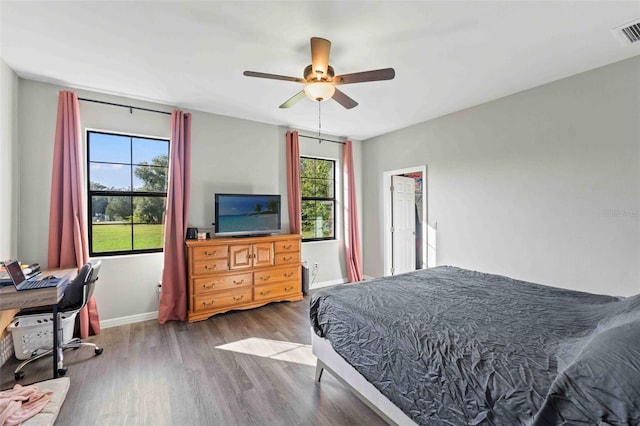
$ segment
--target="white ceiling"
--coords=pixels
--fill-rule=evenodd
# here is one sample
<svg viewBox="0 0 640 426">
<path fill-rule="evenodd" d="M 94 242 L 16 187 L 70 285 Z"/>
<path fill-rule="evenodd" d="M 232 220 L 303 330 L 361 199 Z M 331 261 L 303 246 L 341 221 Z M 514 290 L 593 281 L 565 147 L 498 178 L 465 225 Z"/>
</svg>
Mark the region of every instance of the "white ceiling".
<svg viewBox="0 0 640 426">
<path fill-rule="evenodd" d="M 303 88 L 299 83 L 244 77 L 241 72 L 248 70 L 299 77 L 310 62 L 309 38 L 316 35 L 333 41 L 330 62 L 337 75 L 392 66 L 397 71 L 395 80 L 340 86 L 343 91 L 361 104 L 348 111 L 332 100 L 322 103 L 322 132 L 330 134 L 365 139 L 640 54 L 640 43 L 624 46 L 614 36 L 611 29 L 640 17 L 640 1 L 400 1 L 284 2 L 156 1 L 8 2 L 0 1 L 0 56 L 21 77 L 225 115 L 318 132 L 318 104 L 305 98 L 291 109 L 278 109 L 280 104 Z"/>
</svg>

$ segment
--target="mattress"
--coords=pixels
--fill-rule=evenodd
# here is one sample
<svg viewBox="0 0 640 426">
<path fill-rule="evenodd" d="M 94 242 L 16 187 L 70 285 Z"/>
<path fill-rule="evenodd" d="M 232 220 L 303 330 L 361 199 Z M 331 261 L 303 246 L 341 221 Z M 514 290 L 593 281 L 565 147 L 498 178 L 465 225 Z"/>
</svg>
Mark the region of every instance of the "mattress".
<svg viewBox="0 0 640 426">
<path fill-rule="evenodd" d="M 640 424 L 640 295 L 622 298 L 572 291 L 454 267 L 444 266 L 355 284 L 337 286 L 316 292 L 311 299 L 311 323 L 316 334 L 329 340 L 335 351 L 370 382 L 386 397 L 418 424 L 506 424 Z"/>
</svg>

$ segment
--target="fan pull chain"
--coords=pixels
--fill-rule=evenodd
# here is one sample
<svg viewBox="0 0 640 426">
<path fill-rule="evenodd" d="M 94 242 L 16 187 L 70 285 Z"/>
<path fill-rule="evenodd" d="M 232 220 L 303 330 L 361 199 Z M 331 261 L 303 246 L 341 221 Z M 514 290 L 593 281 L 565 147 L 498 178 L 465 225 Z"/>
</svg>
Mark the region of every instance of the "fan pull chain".
<svg viewBox="0 0 640 426">
<path fill-rule="evenodd" d="M 321 103 L 322 102 L 318 101 L 318 136 L 319 144 L 323 143 L 322 142 L 322 139 L 320 138 L 321 134 Z"/>
</svg>

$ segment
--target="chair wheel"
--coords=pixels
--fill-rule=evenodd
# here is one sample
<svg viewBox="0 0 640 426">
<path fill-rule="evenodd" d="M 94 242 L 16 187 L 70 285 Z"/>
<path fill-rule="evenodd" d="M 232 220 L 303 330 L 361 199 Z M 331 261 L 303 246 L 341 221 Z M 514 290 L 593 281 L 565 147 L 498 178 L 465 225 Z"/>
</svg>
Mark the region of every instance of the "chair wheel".
<svg viewBox="0 0 640 426">
<path fill-rule="evenodd" d="M 58 371 L 58 375 L 61 376 L 65 376 L 67 372 L 67 368 L 59 368 Z"/>
<path fill-rule="evenodd" d="M 95 355 L 99 355 L 103 353 L 103 349 L 105 348 L 96 348 L 94 351 Z"/>
<path fill-rule="evenodd" d="M 16 381 L 19 380 L 23 379 L 25 377 L 25 373 L 23 371 L 19 371 L 21 372 L 14 373 L 14 377 Z"/>
</svg>

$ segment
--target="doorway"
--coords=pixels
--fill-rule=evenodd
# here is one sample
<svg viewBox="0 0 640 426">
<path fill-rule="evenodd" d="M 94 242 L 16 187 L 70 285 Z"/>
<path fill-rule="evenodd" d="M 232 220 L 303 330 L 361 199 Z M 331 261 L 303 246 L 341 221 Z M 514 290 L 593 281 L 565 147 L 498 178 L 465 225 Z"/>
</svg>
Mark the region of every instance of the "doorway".
<svg viewBox="0 0 640 426">
<path fill-rule="evenodd" d="M 383 242 L 384 246 L 383 275 L 388 276 L 428 267 L 427 256 L 427 197 L 426 166 L 418 166 L 409 168 L 383 172 L 383 193 L 384 213 Z"/>
</svg>

